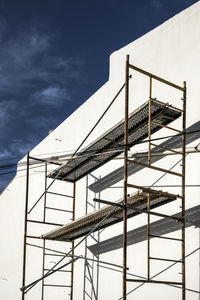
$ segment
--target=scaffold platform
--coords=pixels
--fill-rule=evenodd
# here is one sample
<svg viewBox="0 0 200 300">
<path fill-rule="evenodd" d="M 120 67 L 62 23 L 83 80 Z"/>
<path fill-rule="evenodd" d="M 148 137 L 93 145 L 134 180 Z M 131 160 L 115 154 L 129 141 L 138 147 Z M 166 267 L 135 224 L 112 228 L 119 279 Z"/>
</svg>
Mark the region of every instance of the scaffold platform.
<svg viewBox="0 0 200 300">
<path fill-rule="evenodd" d="M 113 208 L 113 205 L 107 205 L 98 210 L 97 210 L 63 226 L 48 233 L 41 236 L 41 238 L 53 240 L 66 241 L 71 241 L 86 235 L 92 230 L 94 231 L 95 226 L 101 222 L 100 226 L 97 226 L 96 230 L 99 230 L 115 224 L 123 220 L 123 211 L 121 205 L 124 199 L 121 199 L 115 202 L 115 203 L 120 205 Z M 141 190 L 132 194 L 128 197 L 127 206 L 127 218 L 133 217 L 141 213 L 147 209 L 147 201 L 148 193 Z M 152 190 L 150 204 L 151 210 L 162 205 L 170 202 L 177 199 L 178 195 L 171 194 L 165 192 Z"/>
<path fill-rule="evenodd" d="M 103 165 L 123 152 L 124 148 L 124 120 L 121 121 L 80 152 L 66 163 L 59 167 L 48 175 L 48 177 L 71 182 L 75 182 Z M 148 137 L 149 100 L 129 115 L 128 120 L 129 148 Z M 155 99 L 151 99 L 151 119 L 153 122 L 151 125 L 151 132 L 152 134 L 156 132 L 164 126 L 166 126 L 181 116 L 181 111 L 165 103 L 163 103 Z"/>
</svg>

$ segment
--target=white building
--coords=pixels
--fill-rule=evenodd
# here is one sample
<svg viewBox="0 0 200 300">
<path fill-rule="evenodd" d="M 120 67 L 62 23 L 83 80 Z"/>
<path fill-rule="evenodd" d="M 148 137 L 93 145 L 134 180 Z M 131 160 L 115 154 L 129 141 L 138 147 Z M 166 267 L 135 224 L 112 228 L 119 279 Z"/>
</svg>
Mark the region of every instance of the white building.
<svg viewBox="0 0 200 300">
<path fill-rule="evenodd" d="M 110 57 L 110 73 L 108 81 L 78 109 L 29 153 L 32 157 L 41 158 L 59 157 L 74 152 L 100 117 L 125 82 L 125 66 L 126 54 L 130 55 L 130 63 L 178 85 L 183 87 L 183 81 L 187 82 L 187 113 L 186 128 L 196 124 L 195 130 L 200 129 L 200 106 L 199 102 L 200 88 L 199 79 L 200 61 L 199 57 L 200 49 L 200 2 L 192 6 L 132 43 L 113 53 Z M 6 300 L 13 299 L 17 300 L 21 299 L 23 255 L 24 221 L 26 186 L 26 157 L 19 162 L 16 176 L 3 192 L 0 199 L 1 252 L 0 261 L 0 298 Z M 199 228 L 192 225 L 186 229 L 186 255 L 195 252 L 186 258 L 186 300 L 196 300 L 200 299 L 199 267 L 200 261 L 198 248 L 200 243 Z M 107 299 L 114 300 L 120 299 L 122 295 L 122 277 L 121 268 L 113 266 L 117 271 L 109 270 L 110 265 L 100 264 L 99 273 L 99 300 Z M 199 187 L 194 185 L 200 185 L 199 169 L 200 165 L 200 154 L 196 152 L 186 155 L 186 210 L 199 205 Z M 81 148 L 84 148 L 124 118 L 124 99 L 125 95 L 124 88 L 115 102 Z M 165 285 L 157 285 L 145 284 L 130 294 L 126 299 L 156 299 L 161 296 L 163 300 L 174 300 L 181 299 L 181 289 Z M 130 81 L 130 113 L 149 99 L 148 84 L 148 78 L 134 71 L 129 72 L 133 75 Z M 128 272 L 141 276 L 146 277 L 147 254 L 146 240 L 128 247 Z M 26 270 L 26 285 L 40 278 L 42 274 L 42 249 L 27 245 Z M 30 166 L 29 195 L 29 210 L 44 191 L 45 186 L 44 173 L 44 164 Z M 159 239 L 151 239 L 151 256 L 181 260 L 181 255 L 180 243 Z M 180 107 L 182 93 L 172 88 L 153 81 L 152 97 Z M 91 202 L 94 197 L 99 197 L 90 190 L 86 190 L 86 176 L 76 183 L 76 218 L 85 215 L 86 194 Z M 89 299 L 88 295 L 83 298 L 84 271 L 84 259 L 80 258 L 75 262 L 74 281 L 74 300 Z M 129 177 L 130 182 L 138 185 L 151 186 L 162 174 L 145 168 Z M 59 299 L 70 299 L 69 288 L 49 287 L 45 286 L 44 291 L 44 300 Z M 100 192 L 100 198 L 111 201 L 115 201 L 123 197 L 122 181 L 115 183 L 114 188 L 108 188 Z M 71 199 L 47 193 L 47 206 L 70 210 Z M 123 165 L 122 160 L 112 160 L 91 173 L 98 178 L 106 176 Z M 70 216 L 64 212 L 47 209 L 46 220 L 48 222 L 64 224 L 70 222 Z M 180 181 L 166 174 L 156 185 L 165 186 L 161 189 L 175 194 L 180 194 L 180 187 L 166 187 L 173 185 L 180 185 Z M 100 254 L 100 260 L 122 266 L 122 248 Z M 160 280 L 181 281 L 181 264 L 177 264 L 156 278 Z M 28 235 L 39 236 L 56 228 L 56 226 L 28 223 Z M 73 184 L 56 180 L 48 191 L 73 195 Z M 58 272 L 45 280 L 45 284 L 52 284 L 69 285 L 71 274 Z M 109 238 L 122 233 L 122 222 L 104 229 L 101 235 L 101 241 Z M 27 217 L 33 220 L 43 221 L 44 196 Z M 128 231 L 146 224 L 147 215 L 141 214 L 128 220 Z M 180 157 L 173 155 L 160 160 L 154 165 L 169 169 L 179 161 Z M 167 214 L 176 214 L 179 210 L 180 203 L 178 200 L 158 208 L 158 211 Z M 72 243 L 54 242 L 48 241 L 45 247 L 66 253 Z M 41 281 L 25 294 L 25 299 L 41 299 Z M 152 261 L 151 266 L 151 276 L 170 265 L 170 262 L 160 261 Z M 159 138 L 170 135 L 174 133 L 165 129 L 161 129 L 151 137 Z M 60 257 L 50 256 L 46 258 L 46 268 L 51 268 Z M 195 140 L 187 143 L 187 147 L 196 147 L 200 142 L 200 133 L 196 132 Z M 131 148 L 131 153 L 137 151 L 147 151 L 147 144 L 143 143 Z M 43 240 L 27 238 L 27 243 L 43 247 Z M 85 247 L 84 242 L 74 250 L 76 255 L 85 255 Z M 133 290 L 139 283 L 127 283 L 127 291 Z M 180 238 L 181 230 L 166 235 L 175 238 Z M 48 164 L 48 173 L 58 166 Z M 180 172 L 180 163 L 172 169 L 176 172 Z M 173 123 L 173 127 L 181 125 L 179 119 Z M 89 294 L 92 286 L 87 283 L 86 288 Z M 89 175 L 88 179 L 90 184 L 94 182 L 93 177 Z M 91 237 L 87 244 L 95 244 Z M 154 215 L 152 222 L 158 220 Z M 97 272 L 95 263 L 93 273 Z M 96 286 L 96 279 L 94 273 L 94 283 Z M 49 177 L 48 184 L 53 181 Z M 75 241 L 76 245 L 81 239 Z"/>
</svg>

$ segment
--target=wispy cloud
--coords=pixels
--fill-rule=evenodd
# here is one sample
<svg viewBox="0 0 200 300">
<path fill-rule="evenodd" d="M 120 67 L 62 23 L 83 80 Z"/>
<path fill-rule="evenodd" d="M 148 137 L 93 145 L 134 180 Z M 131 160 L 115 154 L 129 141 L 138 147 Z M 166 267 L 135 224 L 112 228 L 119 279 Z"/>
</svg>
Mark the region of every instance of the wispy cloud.
<svg viewBox="0 0 200 300">
<path fill-rule="evenodd" d="M 39 104 L 44 104 L 56 107 L 62 106 L 62 104 L 66 101 L 72 100 L 71 99 L 71 97 L 68 92 L 66 88 L 62 88 L 54 86 L 50 86 L 46 88 L 38 92 L 37 92 L 33 95 L 33 99 Z"/>
<path fill-rule="evenodd" d="M 45 134 L 53 125 L 58 124 L 58 120 L 52 120 L 52 116 L 45 112 L 51 112 L 56 108 L 60 107 L 71 100 L 71 88 L 68 87 L 71 78 L 81 79 L 82 61 L 78 58 L 61 55 L 59 51 L 55 48 L 55 36 L 49 33 L 29 28 L 17 31 L 15 35 L 9 35 L 6 31 L 6 22 L 0 19 L 0 40 L 1 44 L 0 51 L 0 125 L 2 129 L 0 135 L 2 149 L 7 149 L 11 155 L 20 155 L 26 153 L 26 149 L 31 149 Z M 29 143 L 26 135 L 28 130 L 35 133 L 33 124 L 38 122 L 40 130 L 35 137 L 35 141 Z M 20 146 L 23 144 L 27 145 L 24 147 Z M 49 124 L 49 119 L 51 119 L 51 124 Z M 16 138 L 13 142 L 13 136 Z"/>
<path fill-rule="evenodd" d="M 34 141 L 27 141 L 19 139 L 14 139 L 10 145 L 9 146 L 8 151 L 11 153 L 15 153 L 15 156 L 18 157 L 22 157 L 24 155 L 33 148 L 34 144 Z"/>
<path fill-rule="evenodd" d="M 0 16 L 0 41 L 1 45 L 0 50 L 0 124 L 1 128 L 0 137 L 1 142 L 0 147 L 0 159 L 5 160 L 20 159 L 41 140 L 48 135 L 48 131 L 59 124 L 59 114 L 55 115 L 55 109 L 58 113 L 62 110 L 58 109 L 63 106 L 72 99 L 71 92 L 73 88 L 70 84 L 71 80 L 80 80 L 82 77 L 83 61 L 76 57 L 68 56 L 59 49 L 57 49 L 55 40 L 59 37 L 49 33 L 49 30 L 41 30 L 28 27 L 23 29 L 17 29 L 13 35 L 13 30 L 8 30 L 9 26 Z"/>
<path fill-rule="evenodd" d="M 17 101 L 15 100 L 1 100 L 0 103 L 0 121 L 1 129 L 8 124 L 15 114 L 18 109 Z"/>
<path fill-rule="evenodd" d="M 64 58 L 57 55 L 53 55 L 53 36 L 46 34 L 39 34 L 35 29 L 30 31 L 21 30 L 18 35 L 7 40 L 2 39 L 3 34 L 1 31 L 1 42 L 2 40 L 0 51 L 0 91 L 9 93 L 10 94 L 14 94 L 19 93 L 26 88 L 33 88 L 38 82 L 49 85 L 57 85 L 67 83 L 67 79 L 74 76 L 74 72 L 70 72 L 76 67 L 80 67 L 80 60 L 72 57 Z M 80 72 L 75 75 L 78 76 Z"/>
<path fill-rule="evenodd" d="M 32 33 L 30 36 L 25 33 L 20 33 L 18 37 L 12 38 L 3 43 L 0 50 L 0 61 L 1 65 L 0 72 L 0 80 L 1 84 L 0 86 L 0 90 L 8 92 L 8 89 L 13 88 L 9 91 L 16 94 L 27 85 L 28 81 L 36 79 L 40 73 L 38 70 L 36 63 L 34 67 L 34 62 L 37 56 L 44 51 L 49 47 L 48 38 L 46 37 L 40 38 L 36 33 Z"/>
<path fill-rule="evenodd" d="M 0 159 L 3 159 L 11 156 L 11 152 L 9 151 L 7 150 L 9 149 L 4 149 L 0 154 Z"/>
</svg>

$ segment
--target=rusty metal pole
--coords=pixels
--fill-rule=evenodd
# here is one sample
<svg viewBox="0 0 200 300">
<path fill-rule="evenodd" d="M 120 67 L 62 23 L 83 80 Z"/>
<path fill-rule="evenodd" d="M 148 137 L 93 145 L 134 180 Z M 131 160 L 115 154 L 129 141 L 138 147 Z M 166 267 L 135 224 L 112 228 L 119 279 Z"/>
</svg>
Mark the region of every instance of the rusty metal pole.
<svg viewBox="0 0 200 300">
<path fill-rule="evenodd" d="M 182 180 L 182 300 L 184 300 L 186 299 L 185 290 L 185 148 L 186 140 L 185 142 L 186 137 L 185 133 L 186 129 L 186 91 L 187 93 L 186 87 L 186 83 L 184 80 L 183 85 L 184 90 L 183 95 L 183 100 L 182 98 L 183 104 L 183 109 L 182 128 L 183 132 L 182 137 Z"/>
<path fill-rule="evenodd" d="M 96 255 L 97 263 L 97 273 L 96 288 L 96 294 L 98 300 L 99 290 L 99 267 L 100 269 L 99 263 L 100 255 L 98 255 L 97 257 Z M 98 232 L 98 238 L 97 236 L 98 242 L 99 244 L 100 242 L 100 229 Z M 98 194 L 99 199 L 101 199 L 101 192 L 99 192 L 99 196 Z M 98 209 L 100 209 L 100 203 L 98 203 Z M 99 181 L 101 178 L 101 176 L 99 176 Z"/>
<path fill-rule="evenodd" d="M 46 194 L 47 188 L 47 163 L 45 163 L 45 186 L 44 203 L 44 207 L 43 222 L 47 221 L 46 220 L 46 200 L 47 192 Z M 43 257 L 42 272 L 42 276 L 44 276 L 45 262 L 45 249 L 46 243 L 44 238 L 43 241 Z M 44 277 L 42 280 L 42 293 L 41 300 L 44 300 Z"/>
<path fill-rule="evenodd" d="M 76 184 L 74 181 L 73 186 L 73 202 L 72 217 L 72 221 L 76 220 L 75 219 L 75 208 L 76 192 Z M 73 300 L 73 288 L 74 266 L 74 262 L 72 261 L 71 266 L 71 287 L 70 300 Z M 72 259 L 73 261 L 74 257 L 74 241 L 72 241 Z"/>
<path fill-rule="evenodd" d="M 45 163 L 45 187 L 44 202 L 44 207 L 43 222 L 47 221 L 46 220 L 46 204 L 47 190 L 47 163 Z"/>
<path fill-rule="evenodd" d="M 86 272 L 87 256 L 87 239 L 85 239 L 85 252 L 84 267 L 84 275 L 83 290 L 83 300 L 87 299 L 86 298 Z M 88 185 L 89 187 L 88 180 L 89 182 L 88 178 L 88 174 L 86 177 L 86 199 L 85 214 L 86 216 L 88 213 Z"/>
<path fill-rule="evenodd" d="M 125 83 L 125 110 L 124 131 L 124 182 L 123 197 L 124 201 L 123 214 L 123 300 L 126 300 L 126 282 L 127 254 L 127 180 L 128 174 L 127 170 L 128 156 L 128 120 L 129 100 L 129 55 L 126 56 Z"/>
<path fill-rule="evenodd" d="M 150 280 L 150 193 L 148 193 L 147 202 L 147 209 L 148 213 L 147 216 L 147 279 Z M 148 164 L 150 167 L 151 163 L 151 108 L 152 90 L 152 77 L 150 77 L 149 86 L 149 106 L 148 125 Z"/>
<path fill-rule="evenodd" d="M 149 107 L 148 122 L 148 165 L 152 164 L 151 163 L 151 107 L 152 91 L 152 77 L 150 77 L 149 80 Z"/>
<path fill-rule="evenodd" d="M 28 203 L 29 185 L 29 151 L 27 154 L 27 159 L 26 176 L 26 192 L 25 205 L 25 209 L 24 226 L 24 239 L 23 256 L 23 266 L 22 283 L 22 287 L 26 286 L 25 285 L 26 271 L 26 248 L 27 230 L 27 219 L 28 207 Z M 23 289 L 22 291 L 22 300 L 26 299 L 25 298 L 25 293 Z"/>
</svg>

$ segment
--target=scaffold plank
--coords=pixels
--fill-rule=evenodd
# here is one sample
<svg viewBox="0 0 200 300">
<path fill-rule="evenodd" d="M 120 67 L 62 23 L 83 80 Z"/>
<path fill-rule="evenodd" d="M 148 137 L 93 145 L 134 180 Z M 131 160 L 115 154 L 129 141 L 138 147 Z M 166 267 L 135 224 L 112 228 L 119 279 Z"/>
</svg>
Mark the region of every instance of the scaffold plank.
<svg viewBox="0 0 200 300">
<path fill-rule="evenodd" d="M 74 182 L 95 170 L 123 152 L 124 144 L 123 140 L 124 138 L 124 120 L 121 121 L 80 152 L 70 160 L 49 174 L 49 178 L 54 178 L 66 181 Z M 148 137 L 148 125 L 149 103 L 148 101 L 131 113 L 128 118 L 128 134 L 129 148 Z M 181 116 L 182 113 L 164 103 L 155 101 L 152 98 L 151 103 L 151 120 L 157 123 L 151 125 L 151 132 L 152 134 L 161 129 L 161 125 L 165 126 L 167 125 Z"/>
<path fill-rule="evenodd" d="M 94 228 L 94 231 L 108 227 L 119 222 L 123 220 L 123 215 L 122 208 L 116 206 L 113 210 L 113 205 L 107 205 L 96 211 L 82 217 L 78 219 L 48 233 L 43 235 L 42 238 L 46 239 L 64 241 L 70 241 L 81 237 L 86 235 Z M 140 190 L 140 191 L 132 194 L 128 197 L 127 204 L 127 214 L 128 218 L 135 216 L 141 213 L 140 211 L 134 211 L 134 207 L 140 210 L 145 210 L 147 207 L 147 201 L 148 193 L 144 192 Z M 161 194 L 151 193 L 151 201 L 150 205 L 152 209 L 162 205 L 170 202 L 176 199 L 176 197 L 166 193 L 159 195 Z M 105 219 L 97 229 L 95 226 L 104 218 Z M 115 202 L 118 203 L 122 203 L 123 199 L 121 199 Z"/>
</svg>

